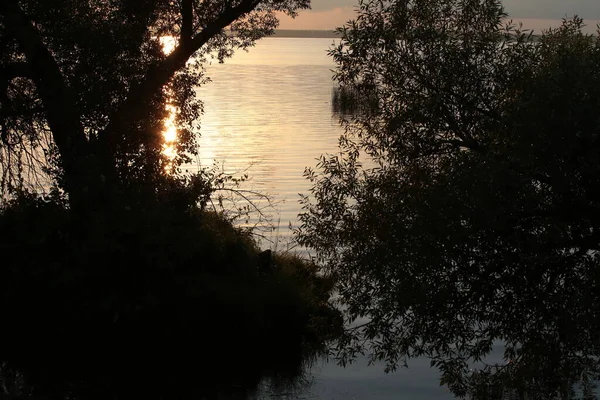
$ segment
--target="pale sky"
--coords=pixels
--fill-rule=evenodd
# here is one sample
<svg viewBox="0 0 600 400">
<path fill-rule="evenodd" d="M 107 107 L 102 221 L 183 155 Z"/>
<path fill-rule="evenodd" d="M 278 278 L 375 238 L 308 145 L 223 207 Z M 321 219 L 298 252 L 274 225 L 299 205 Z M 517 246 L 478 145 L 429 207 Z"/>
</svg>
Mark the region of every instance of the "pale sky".
<svg viewBox="0 0 600 400">
<path fill-rule="evenodd" d="M 525 28 L 538 30 L 557 25 L 563 17 L 576 14 L 585 19 L 589 29 L 595 28 L 596 24 L 600 22 L 600 0 L 504 0 L 504 7 L 514 21 L 522 21 Z M 312 10 L 303 12 L 294 20 L 283 18 L 281 24 L 281 29 L 332 29 L 343 24 L 353 17 L 358 0 L 312 0 Z"/>
</svg>

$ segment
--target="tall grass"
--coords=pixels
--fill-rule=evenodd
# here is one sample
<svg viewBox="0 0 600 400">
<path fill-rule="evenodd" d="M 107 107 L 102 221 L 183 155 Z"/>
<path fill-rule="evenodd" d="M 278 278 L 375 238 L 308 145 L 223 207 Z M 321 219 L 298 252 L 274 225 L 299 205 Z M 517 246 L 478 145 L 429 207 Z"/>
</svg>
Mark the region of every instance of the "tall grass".
<svg viewBox="0 0 600 400">
<path fill-rule="evenodd" d="M 349 117 L 363 113 L 376 110 L 378 106 L 378 100 L 373 94 L 369 94 L 354 87 L 342 86 L 337 86 L 332 89 L 331 98 L 332 114 L 342 117 Z"/>
</svg>

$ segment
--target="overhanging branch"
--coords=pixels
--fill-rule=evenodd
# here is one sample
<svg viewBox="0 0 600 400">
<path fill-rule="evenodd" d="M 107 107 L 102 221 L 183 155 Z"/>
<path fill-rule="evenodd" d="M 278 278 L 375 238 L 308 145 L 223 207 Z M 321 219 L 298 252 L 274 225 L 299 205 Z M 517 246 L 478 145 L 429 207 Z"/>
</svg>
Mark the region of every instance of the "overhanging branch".
<svg viewBox="0 0 600 400">
<path fill-rule="evenodd" d="M 144 103 L 161 89 L 175 74 L 178 70 L 182 69 L 193 54 L 224 29 L 232 23 L 252 11 L 260 4 L 261 0 L 244 0 L 234 7 L 226 7 L 222 13 L 190 40 L 180 41 L 175 49 L 160 63 L 149 70 L 144 79 L 130 90 L 127 98 L 111 117 L 110 122 L 100 137 L 101 142 L 111 153 L 116 149 L 119 137 L 127 128 L 128 122 L 138 120 L 144 117 Z M 183 25 L 190 24 L 189 16 L 182 15 L 182 21 Z M 185 6 L 189 2 L 182 0 L 182 13 L 187 14 Z M 182 27 L 182 31 L 190 29 L 190 25 Z"/>
<path fill-rule="evenodd" d="M 44 106 L 48 123 L 53 135 L 54 140 L 60 152 L 65 170 L 67 176 L 77 176 L 77 160 L 84 152 L 86 140 L 83 128 L 77 115 L 61 72 L 58 65 L 43 41 L 39 32 L 24 13 L 15 0 L 1 0 L 0 5 L 0 13 L 4 18 L 4 24 L 8 33 L 15 38 L 27 62 L 27 69 L 18 64 L 4 66 L 3 76 L 8 77 L 26 73 L 33 80 Z"/>
<path fill-rule="evenodd" d="M 7 85 L 12 80 L 19 77 L 26 77 L 31 78 L 32 76 L 31 70 L 26 62 L 13 62 L 0 66 L 0 85 Z"/>
<path fill-rule="evenodd" d="M 11 102 L 8 95 L 8 89 L 11 81 L 16 78 L 23 77 L 31 78 L 32 76 L 31 71 L 28 64 L 24 62 L 13 62 L 0 66 L 0 116 L 5 115 L 10 105 Z"/>
<path fill-rule="evenodd" d="M 182 0 L 181 11 L 182 20 L 181 25 L 180 39 L 180 43 L 187 43 L 192 40 L 193 32 L 193 0 Z"/>
</svg>

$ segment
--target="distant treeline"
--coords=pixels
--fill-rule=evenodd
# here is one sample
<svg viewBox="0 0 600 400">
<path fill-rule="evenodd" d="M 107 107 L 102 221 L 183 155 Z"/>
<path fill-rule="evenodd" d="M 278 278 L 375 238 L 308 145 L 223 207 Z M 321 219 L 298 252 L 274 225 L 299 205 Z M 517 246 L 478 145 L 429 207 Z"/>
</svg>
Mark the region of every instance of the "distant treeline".
<svg viewBox="0 0 600 400">
<path fill-rule="evenodd" d="M 276 30 L 273 36 L 276 37 L 281 37 L 304 38 L 340 38 L 339 34 L 332 30 Z"/>
<path fill-rule="evenodd" d="M 278 37 L 301 38 L 341 38 L 340 34 L 333 30 L 276 30 L 272 37 Z M 538 42 L 541 36 L 538 34 L 533 34 L 530 36 L 526 37 L 528 41 Z"/>
</svg>

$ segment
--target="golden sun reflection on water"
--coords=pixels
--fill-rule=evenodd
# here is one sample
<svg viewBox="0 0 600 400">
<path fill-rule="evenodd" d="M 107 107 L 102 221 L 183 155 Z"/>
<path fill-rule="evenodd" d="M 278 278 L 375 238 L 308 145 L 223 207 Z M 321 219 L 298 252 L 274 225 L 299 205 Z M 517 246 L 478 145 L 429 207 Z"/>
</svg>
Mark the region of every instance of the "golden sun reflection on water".
<svg viewBox="0 0 600 400">
<path fill-rule="evenodd" d="M 163 155 L 167 158 L 168 162 L 167 169 L 170 169 L 172 162 L 175 158 L 177 156 L 176 145 L 178 135 L 177 132 L 176 118 L 178 110 L 176 106 L 172 104 L 173 95 L 171 88 L 167 85 L 164 89 L 167 96 L 167 103 L 165 106 L 167 113 L 167 117 L 164 121 L 163 136 L 164 140 L 163 149 Z M 162 48 L 165 55 L 169 55 L 175 48 L 177 44 L 176 38 L 169 36 L 159 38 Z"/>
<path fill-rule="evenodd" d="M 175 120 L 177 112 L 177 107 L 171 104 L 167 104 L 166 108 L 168 115 L 164 122 L 163 135 L 164 140 L 163 149 L 163 153 L 169 160 L 173 160 L 176 155 L 176 149 L 175 145 L 178 137 L 176 124 Z"/>
</svg>

